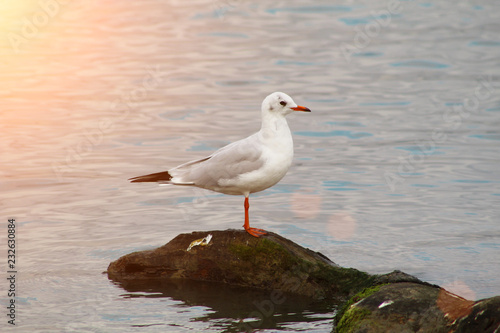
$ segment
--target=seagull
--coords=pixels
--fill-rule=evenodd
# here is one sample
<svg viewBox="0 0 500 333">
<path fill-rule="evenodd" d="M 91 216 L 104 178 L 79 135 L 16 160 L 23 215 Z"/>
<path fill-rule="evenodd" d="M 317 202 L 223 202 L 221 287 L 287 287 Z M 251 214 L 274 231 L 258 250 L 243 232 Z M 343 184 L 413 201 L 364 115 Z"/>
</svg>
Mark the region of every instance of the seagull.
<svg viewBox="0 0 500 333">
<path fill-rule="evenodd" d="M 166 171 L 130 178 L 130 182 L 156 182 L 162 184 L 170 184 L 184 186 L 193 186 L 229 195 L 244 195 L 245 221 L 243 227 L 251 236 L 258 237 L 266 234 L 265 229 L 251 228 L 249 224 L 249 194 L 262 191 L 277 184 L 285 175 L 291 165 L 293 157 L 293 139 L 285 116 L 295 111 L 311 112 L 309 108 L 296 104 L 290 96 L 281 92 L 274 92 L 264 99 L 261 109 L 262 125 L 259 131 L 248 137 L 221 148 L 205 158 L 188 162 Z"/>
</svg>

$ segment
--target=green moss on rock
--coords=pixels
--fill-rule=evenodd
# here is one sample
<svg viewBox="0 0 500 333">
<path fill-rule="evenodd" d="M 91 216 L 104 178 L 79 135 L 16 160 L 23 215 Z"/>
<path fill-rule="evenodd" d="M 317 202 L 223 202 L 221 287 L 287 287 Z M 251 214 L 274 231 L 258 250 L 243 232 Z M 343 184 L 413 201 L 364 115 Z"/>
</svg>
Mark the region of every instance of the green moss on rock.
<svg viewBox="0 0 500 333">
<path fill-rule="evenodd" d="M 373 277 L 366 273 L 355 269 L 324 265 L 320 264 L 317 269 L 310 274 L 311 278 L 317 281 L 323 281 L 328 284 L 337 289 L 333 290 L 336 294 L 341 294 L 347 297 L 356 293 L 360 290 L 373 284 Z"/>
<path fill-rule="evenodd" d="M 254 245 L 240 242 L 231 242 L 228 247 L 229 251 L 240 259 L 253 265 L 266 266 L 270 266 L 279 265 L 279 268 L 285 270 L 289 269 L 290 267 L 299 263 L 298 259 L 292 256 L 290 252 L 286 250 L 283 246 L 275 242 L 262 238 Z"/>
<path fill-rule="evenodd" d="M 360 322 L 371 314 L 370 310 L 358 308 L 355 306 L 353 306 L 345 312 L 341 320 L 338 324 L 336 330 L 337 333 L 349 333 L 356 332 L 360 325 Z"/>
<path fill-rule="evenodd" d="M 337 333 L 354 332 L 358 325 L 361 321 L 363 319 L 371 314 L 369 310 L 358 308 L 355 304 L 366 298 L 371 295 L 379 291 L 384 284 L 366 288 L 352 297 L 341 309 L 336 316 L 337 328 Z"/>
</svg>

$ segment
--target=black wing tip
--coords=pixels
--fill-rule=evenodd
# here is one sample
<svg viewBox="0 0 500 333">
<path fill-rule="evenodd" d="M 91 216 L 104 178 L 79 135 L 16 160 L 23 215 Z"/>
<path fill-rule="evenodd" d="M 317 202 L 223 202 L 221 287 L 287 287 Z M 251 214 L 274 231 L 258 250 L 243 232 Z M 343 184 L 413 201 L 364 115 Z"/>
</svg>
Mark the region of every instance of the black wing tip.
<svg viewBox="0 0 500 333">
<path fill-rule="evenodd" d="M 128 180 L 133 183 L 140 182 L 151 182 L 168 181 L 172 179 L 172 177 L 167 170 L 163 172 L 155 173 L 147 175 L 140 176 L 129 178 Z"/>
</svg>

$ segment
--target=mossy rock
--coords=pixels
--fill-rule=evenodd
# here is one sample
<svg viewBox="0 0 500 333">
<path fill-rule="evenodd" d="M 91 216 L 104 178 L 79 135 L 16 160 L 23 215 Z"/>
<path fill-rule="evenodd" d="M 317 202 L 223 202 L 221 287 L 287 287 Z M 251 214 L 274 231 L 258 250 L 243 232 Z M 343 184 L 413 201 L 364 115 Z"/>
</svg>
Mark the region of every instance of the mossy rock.
<svg viewBox="0 0 500 333">
<path fill-rule="evenodd" d="M 354 296 L 347 302 L 343 306 L 339 311 L 336 316 L 337 326 L 337 332 L 355 332 L 362 321 L 371 314 L 371 311 L 367 309 L 357 307 L 356 304 L 371 295 L 379 291 L 383 285 L 377 285 L 370 287 L 366 288 Z"/>
<path fill-rule="evenodd" d="M 356 295 L 347 302 L 336 318 L 338 323 L 336 333 L 351 333 L 360 332 L 367 333 L 406 332 L 423 332 L 446 333 L 459 332 L 464 333 L 487 332 L 496 332 L 500 327 L 500 296 L 475 302 L 457 296 L 437 286 L 424 283 L 400 282 L 375 286 L 368 288 Z"/>
<path fill-rule="evenodd" d="M 302 247 L 289 240 L 271 232 L 259 238 L 255 238 L 244 231 L 231 229 L 223 231 L 196 232 L 179 235 L 165 245 L 154 250 L 136 252 L 123 256 L 109 265 L 107 273 L 112 280 L 124 283 L 128 281 L 150 279 L 182 279 L 223 282 L 227 284 L 293 293 L 319 299 L 326 298 L 348 298 L 373 283 L 373 277 L 356 269 L 340 267 L 321 254 Z M 207 246 L 194 246 L 189 252 L 187 249 L 193 241 L 204 238 L 210 234 L 212 238 Z"/>
</svg>

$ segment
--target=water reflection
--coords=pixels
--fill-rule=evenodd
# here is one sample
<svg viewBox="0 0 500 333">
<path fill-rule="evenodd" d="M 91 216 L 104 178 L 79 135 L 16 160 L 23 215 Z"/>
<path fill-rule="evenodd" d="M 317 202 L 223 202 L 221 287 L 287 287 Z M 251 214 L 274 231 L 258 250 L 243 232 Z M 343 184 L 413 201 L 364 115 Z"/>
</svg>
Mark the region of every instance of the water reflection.
<svg viewBox="0 0 500 333">
<path fill-rule="evenodd" d="M 222 332 L 233 332 L 250 331 L 262 329 L 274 329 L 305 330 L 309 332 L 326 331 L 333 327 L 333 319 L 337 305 L 334 301 L 316 301 L 306 297 L 280 293 L 275 295 L 273 291 L 267 291 L 226 285 L 213 282 L 170 280 L 166 281 L 156 281 L 148 280 L 126 282 L 117 284 L 128 292 L 120 296 L 126 299 L 145 298 L 168 298 L 176 302 L 177 312 L 186 307 L 203 307 L 202 314 L 192 319 L 194 321 L 211 323 L 210 328 Z M 184 322 L 164 323 L 172 326 L 183 326 Z"/>
</svg>

